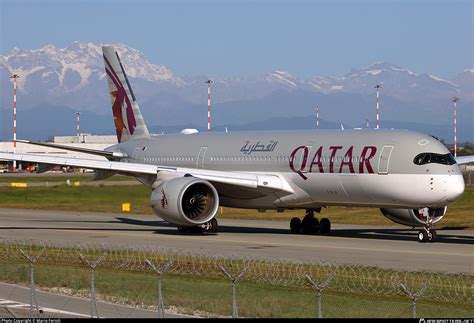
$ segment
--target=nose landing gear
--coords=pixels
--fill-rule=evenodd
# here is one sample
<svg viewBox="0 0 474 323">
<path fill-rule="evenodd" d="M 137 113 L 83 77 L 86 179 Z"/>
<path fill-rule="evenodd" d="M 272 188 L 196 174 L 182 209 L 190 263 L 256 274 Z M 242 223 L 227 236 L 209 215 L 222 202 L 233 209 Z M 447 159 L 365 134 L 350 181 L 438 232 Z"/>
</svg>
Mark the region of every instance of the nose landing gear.
<svg viewBox="0 0 474 323">
<path fill-rule="evenodd" d="M 421 242 L 435 242 L 437 239 L 437 234 L 436 230 L 427 228 L 426 227 L 418 231 L 418 241 Z"/>
<path fill-rule="evenodd" d="M 331 229 L 331 224 L 330 219 L 324 218 L 319 221 L 314 215 L 314 211 L 309 208 L 306 212 L 305 216 L 302 220 L 297 217 L 292 218 L 290 222 L 290 232 L 294 234 L 300 234 L 298 233 L 309 234 L 318 234 L 316 233 L 324 234 L 328 234 Z"/>
<path fill-rule="evenodd" d="M 430 212 L 429 208 L 425 213 L 426 207 L 423 211 L 419 212 L 419 218 L 422 219 L 426 219 L 424 224 L 424 228 L 419 231 L 418 234 L 418 241 L 421 242 L 435 242 L 437 239 L 437 234 L 436 230 L 432 229 L 433 225 L 433 219 L 434 211 Z"/>
</svg>

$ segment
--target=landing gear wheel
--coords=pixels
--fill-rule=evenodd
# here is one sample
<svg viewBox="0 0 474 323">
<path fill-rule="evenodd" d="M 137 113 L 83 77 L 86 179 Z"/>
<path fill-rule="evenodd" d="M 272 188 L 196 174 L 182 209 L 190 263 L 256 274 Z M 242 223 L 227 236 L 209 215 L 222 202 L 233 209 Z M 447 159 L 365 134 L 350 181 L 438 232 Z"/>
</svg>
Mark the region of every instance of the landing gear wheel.
<svg viewBox="0 0 474 323">
<path fill-rule="evenodd" d="M 310 215 L 306 215 L 304 219 L 302 221 L 302 233 L 307 234 L 313 234 L 318 233 L 319 229 L 319 222 L 317 218 L 315 218 L 312 214 Z"/>
<path fill-rule="evenodd" d="M 423 229 L 418 232 L 418 238 L 419 242 L 423 242 L 423 243 L 428 241 L 429 239 L 429 234 L 427 230 L 425 229 Z"/>
<path fill-rule="evenodd" d="M 429 240 L 429 242 L 433 242 L 437 241 L 438 238 L 436 230 L 430 230 L 431 236 Z"/>
<path fill-rule="evenodd" d="M 331 223 L 329 219 L 325 218 L 322 218 L 320 222 L 319 229 L 321 234 L 328 234 L 330 232 L 331 228 Z"/>
<path fill-rule="evenodd" d="M 301 231 L 302 226 L 302 222 L 301 222 L 300 218 L 295 217 L 291 219 L 290 224 L 290 232 L 294 234 L 299 234 Z"/>
<path fill-rule="evenodd" d="M 218 221 L 214 218 L 208 222 L 209 226 L 208 227 L 207 232 L 212 233 L 217 233 L 218 231 Z"/>
</svg>

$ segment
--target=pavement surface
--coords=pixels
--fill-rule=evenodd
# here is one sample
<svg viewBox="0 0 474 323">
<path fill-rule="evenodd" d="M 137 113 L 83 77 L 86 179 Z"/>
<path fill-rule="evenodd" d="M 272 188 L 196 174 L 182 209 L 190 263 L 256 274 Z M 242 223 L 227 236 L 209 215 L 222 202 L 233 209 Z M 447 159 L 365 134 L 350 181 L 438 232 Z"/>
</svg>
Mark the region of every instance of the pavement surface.
<svg viewBox="0 0 474 323">
<path fill-rule="evenodd" d="M 445 272 L 474 274 L 474 231 L 462 230 L 438 230 L 439 241 L 435 243 L 418 243 L 417 238 L 417 230 L 401 227 L 383 227 L 352 225 L 334 225 L 330 235 L 294 235 L 289 232 L 289 223 L 285 221 L 267 221 L 219 219 L 219 232 L 215 234 L 180 234 L 175 226 L 165 222 L 153 215 L 73 212 L 14 209 L 0 209 L 0 239 L 22 239 L 55 242 L 157 247 L 166 247 L 180 250 L 222 255 L 226 254 L 305 261 L 323 261 L 338 264 L 354 264 L 404 270 L 424 270 Z"/>
<path fill-rule="evenodd" d="M 91 318 L 91 300 L 84 298 L 74 297 L 53 293 L 36 290 L 36 299 L 38 308 L 34 307 L 31 311 L 31 289 L 12 284 L 0 283 L 0 318 L 26 318 L 30 317 L 41 318 Z M 133 307 L 103 302 L 97 302 L 97 313 L 99 318 L 158 318 L 157 312 Z M 189 318 L 190 316 L 181 315 L 169 313 L 165 313 L 165 318 Z M 94 318 L 96 316 L 94 311 Z"/>
</svg>

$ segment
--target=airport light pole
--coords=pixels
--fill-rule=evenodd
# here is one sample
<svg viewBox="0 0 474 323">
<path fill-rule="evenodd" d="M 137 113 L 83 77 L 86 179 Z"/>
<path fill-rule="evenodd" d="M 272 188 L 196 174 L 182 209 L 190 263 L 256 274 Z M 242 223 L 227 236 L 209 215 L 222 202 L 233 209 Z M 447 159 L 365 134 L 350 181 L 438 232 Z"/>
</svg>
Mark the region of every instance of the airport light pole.
<svg viewBox="0 0 474 323">
<path fill-rule="evenodd" d="M 77 140 L 79 144 L 80 142 L 80 112 L 75 112 L 76 118 L 76 124 L 77 136 Z"/>
<path fill-rule="evenodd" d="M 211 107 L 210 102 L 211 84 L 214 82 L 211 80 L 206 80 L 208 81 L 204 82 L 208 84 L 208 125 L 207 123 L 208 128 L 208 132 L 211 132 L 211 130 L 210 123 L 211 125 L 210 111 Z"/>
<path fill-rule="evenodd" d="M 17 99 L 16 95 L 17 85 L 17 81 L 16 81 L 20 76 L 16 74 L 14 74 L 9 77 L 14 80 L 13 81 L 14 86 L 13 91 L 13 153 L 16 153 L 16 143 L 17 123 Z M 14 160 L 13 163 L 13 167 L 12 171 L 16 173 L 16 160 Z"/>
<path fill-rule="evenodd" d="M 320 126 L 319 113 L 320 109 L 318 108 L 316 108 L 316 127 L 318 130 Z"/>
<path fill-rule="evenodd" d="M 453 102 L 454 116 L 453 124 L 454 128 L 454 157 L 457 157 L 457 118 L 456 113 L 457 107 L 457 103 L 459 100 L 459 98 L 454 96 L 454 97 L 451 98 L 451 102 Z"/>
<path fill-rule="evenodd" d="M 378 84 L 373 87 L 376 88 L 377 97 L 376 98 L 376 129 L 379 129 L 380 125 L 380 94 L 379 92 L 382 87 L 380 84 Z"/>
</svg>

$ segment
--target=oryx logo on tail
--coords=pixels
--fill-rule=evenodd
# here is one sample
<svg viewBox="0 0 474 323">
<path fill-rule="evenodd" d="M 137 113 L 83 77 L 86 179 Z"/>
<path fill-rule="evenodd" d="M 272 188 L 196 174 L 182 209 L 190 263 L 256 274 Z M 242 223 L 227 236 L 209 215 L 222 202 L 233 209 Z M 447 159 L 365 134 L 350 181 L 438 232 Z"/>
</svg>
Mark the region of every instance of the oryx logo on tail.
<svg viewBox="0 0 474 323">
<path fill-rule="evenodd" d="M 112 108 L 117 138 L 119 143 L 132 139 L 139 138 L 149 138 L 149 133 L 144 122 L 134 95 L 126 74 L 121 62 L 118 54 L 113 47 L 109 46 L 102 47 L 106 74 L 108 82 L 112 105 Z"/>
<path fill-rule="evenodd" d="M 133 112 L 132 106 L 129 98 L 123 85 L 107 59 L 104 54 L 104 59 L 106 63 L 106 67 L 105 67 L 107 75 L 116 87 L 116 91 L 111 91 L 110 94 L 115 100 L 112 107 L 114 119 L 118 140 L 119 144 L 121 142 L 123 130 L 125 127 L 129 132 L 132 136 L 136 127 L 136 121 Z M 127 128 L 123 119 L 123 110 L 124 103 L 126 106 L 126 110 Z"/>
</svg>

